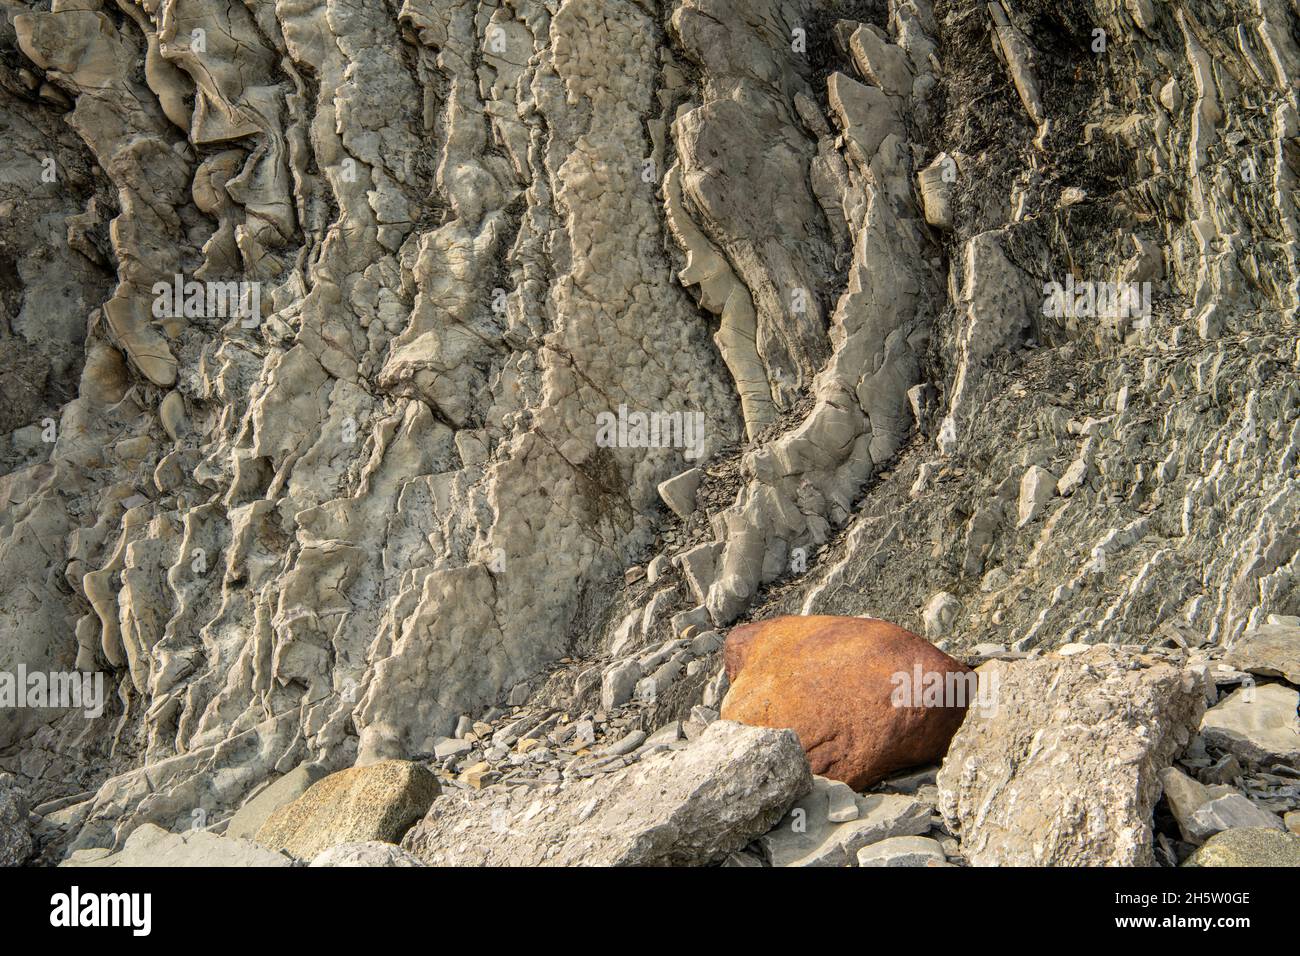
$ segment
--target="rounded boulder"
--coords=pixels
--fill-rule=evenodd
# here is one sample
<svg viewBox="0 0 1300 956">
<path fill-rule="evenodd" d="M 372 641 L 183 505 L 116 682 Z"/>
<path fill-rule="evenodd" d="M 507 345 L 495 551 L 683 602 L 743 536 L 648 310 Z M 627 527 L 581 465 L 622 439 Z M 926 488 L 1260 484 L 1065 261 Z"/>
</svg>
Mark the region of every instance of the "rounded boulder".
<svg viewBox="0 0 1300 956">
<path fill-rule="evenodd" d="M 730 687 L 722 706 L 722 718 L 752 725 L 795 730 L 815 774 L 842 781 L 860 792 L 900 769 L 939 762 L 964 718 L 968 704 L 975 702 L 975 675 L 970 668 L 942 652 L 918 635 L 884 620 L 830 616 L 785 616 L 733 628 L 725 643 L 724 660 Z"/>
</svg>

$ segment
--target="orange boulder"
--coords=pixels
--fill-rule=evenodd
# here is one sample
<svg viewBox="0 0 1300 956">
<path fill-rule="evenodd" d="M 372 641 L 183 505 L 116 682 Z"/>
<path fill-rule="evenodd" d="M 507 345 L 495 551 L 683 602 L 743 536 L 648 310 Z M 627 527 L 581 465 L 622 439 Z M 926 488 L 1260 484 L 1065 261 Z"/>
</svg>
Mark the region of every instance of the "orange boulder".
<svg viewBox="0 0 1300 956">
<path fill-rule="evenodd" d="M 722 718 L 756 726 L 793 729 L 799 737 L 813 772 L 863 790 L 899 769 L 940 761 L 964 718 L 967 703 L 974 703 L 975 676 L 969 667 L 943 653 L 919 635 L 882 620 L 836 616 L 785 616 L 733 628 L 725 643 L 724 660 L 730 686 L 721 709 Z"/>
</svg>

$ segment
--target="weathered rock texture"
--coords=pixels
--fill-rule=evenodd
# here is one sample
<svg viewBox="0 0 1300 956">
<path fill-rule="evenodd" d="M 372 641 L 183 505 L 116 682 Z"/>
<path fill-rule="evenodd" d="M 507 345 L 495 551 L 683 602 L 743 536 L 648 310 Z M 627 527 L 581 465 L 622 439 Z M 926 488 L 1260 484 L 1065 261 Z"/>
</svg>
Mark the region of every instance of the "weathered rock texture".
<svg viewBox="0 0 1300 956">
<path fill-rule="evenodd" d="M 34 806 L 65 801 L 43 839 L 56 857 L 68 846 L 116 848 L 143 822 L 186 830 L 197 815 L 220 823 L 269 781 L 304 764 L 329 772 L 391 758 L 423 759 L 468 716 L 555 697 L 559 660 L 580 658 L 624 669 L 664 643 L 773 613 L 869 614 L 923 632 L 922 610 L 941 592 L 935 626 L 959 643 L 1143 642 L 1169 624 L 1219 644 L 1299 608 L 1300 446 L 1296 0 L 1022 0 L 989 4 L 923 0 L 404 0 L 400 3 L 0 0 L 0 670 L 95 671 L 107 677 L 103 717 L 45 702 L 8 710 L 0 721 L 0 768 L 14 773 Z M 636 675 L 650 731 L 719 691 L 711 649 Z M 1043 309 L 1047 282 L 1150 282 L 1150 314 L 1101 318 Z M 214 296 L 169 314 L 155 288 L 179 277 Z M 698 467 L 700 486 L 666 509 L 659 484 Z M 261 283 L 233 314 L 223 283 Z"/>
<path fill-rule="evenodd" d="M 14 867 L 23 864 L 33 852 L 33 845 L 26 801 L 16 786 L 13 776 L 9 774 L 0 774 L 0 867 Z"/>
<path fill-rule="evenodd" d="M 653 755 L 636 766 L 566 786 L 439 798 L 423 821 L 408 834 L 402 846 L 429 865 L 558 866 L 666 866 L 701 865 L 716 862 L 772 828 L 794 801 L 810 789 L 813 781 L 798 741 L 791 732 L 750 727 L 718 720 L 685 749 Z"/>
<path fill-rule="evenodd" d="M 315 783 L 295 800 L 271 812 L 254 836 L 257 843 L 275 850 L 282 850 L 297 858 L 311 860 L 332 847 L 345 844 L 377 841 L 396 844 L 413 824 L 422 817 L 439 793 L 439 786 L 434 775 L 422 765 L 398 761 L 385 761 L 377 764 L 340 771 Z"/>
<path fill-rule="evenodd" d="M 1271 828 L 1243 828 L 1227 830 L 1213 837 L 1184 862 L 1183 866 L 1194 867 L 1300 867 L 1300 837 Z"/>
<path fill-rule="evenodd" d="M 145 824 L 133 831 L 119 852 L 109 853 L 101 849 L 85 849 L 74 852 L 61 866 L 80 867 L 284 867 L 293 865 L 293 860 L 285 854 L 273 851 L 247 840 L 222 837 L 200 830 L 172 833 L 152 824 Z"/>
<path fill-rule="evenodd" d="M 846 812 L 836 814 L 831 805 L 831 787 L 842 785 L 814 776 L 814 786 L 808 794 L 798 801 L 773 829 L 757 841 L 768 863 L 776 867 L 840 867 L 854 865 L 856 852 L 864 846 L 901 835 L 914 835 L 926 832 L 931 824 L 932 809 L 920 800 L 898 795 L 850 795 L 843 808 Z"/>
<path fill-rule="evenodd" d="M 822 616 L 778 618 L 732 629 L 723 651 L 730 688 L 721 706 L 721 717 L 752 725 L 793 728 L 805 750 L 813 772 L 861 790 L 906 767 L 939 762 L 974 699 L 975 682 L 966 678 L 972 669 L 934 648 L 926 639 L 884 621 Z M 925 700 L 928 687 L 934 700 Z"/>
<path fill-rule="evenodd" d="M 275 811 L 300 798 L 324 774 L 317 769 L 302 765 L 274 781 L 241 806 L 230 820 L 224 832 L 224 836 L 252 839 Z"/>
<path fill-rule="evenodd" d="M 1201 731 L 1207 742 L 1234 755 L 1246 766 L 1267 766 L 1278 761 L 1300 770 L 1300 693 L 1282 684 L 1269 684 L 1235 691 L 1207 712 L 1201 724 Z"/>
<path fill-rule="evenodd" d="M 1245 671 L 1264 676 L 1283 677 L 1291 684 L 1300 685 L 1300 624 L 1267 624 L 1243 634 L 1230 646 L 1225 657 L 1226 663 Z"/>
<path fill-rule="evenodd" d="M 1152 864 L 1152 811 L 1161 793 L 1159 774 L 1194 734 L 1205 705 L 1205 676 L 1182 666 L 1174 655 L 1147 655 L 1103 646 L 1068 656 L 1006 663 L 995 660 L 979 668 L 980 677 L 997 687 L 995 708 L 972 710 L 954 739 L 938 776 L 939 808 L 950 827 L 960 834 L 962 851 L 972 865 L 1063 866 L 1143 866 Z"/>
<path fill-rule="evenodd" d="M 422 866 L 417 858 L 393 844 L 374 841 L 339 844 L 325 851 L 313 859 L 309 865 L 316 868 L 329 867 L 385 867 L 410 868 Z"/>
</svg>

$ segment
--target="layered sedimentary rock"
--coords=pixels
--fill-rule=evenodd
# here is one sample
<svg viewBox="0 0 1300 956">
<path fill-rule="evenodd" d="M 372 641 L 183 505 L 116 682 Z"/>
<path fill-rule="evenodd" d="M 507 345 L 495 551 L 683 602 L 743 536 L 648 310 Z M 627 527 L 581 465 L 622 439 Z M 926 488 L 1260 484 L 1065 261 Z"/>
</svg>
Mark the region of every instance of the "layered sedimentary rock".
<svg viewBox="0 0 1300 956">
<path fill-rule="evenodd" d="M 16 699 L 0 719 L 0 761 L 45 821 L 42 847 L 120 848 L 136 827 L 217 824 L 297 767 L 316 775 L 393 758 L 424 760 L 492 708 L 640 707 L 647 732 L 722 698 L 718 629 L 772 612 L 871 615 L 958 646 L 1150 641 L 1160 634 L 1239 648 L 1274 615 L 1300 614 L 1300 375 L 1296 177 L 1300 167 L 1295 0 L 963 4 L 910 0 L 854 6 L 823 0 L 413 0 L 391 5 L 312 0 L 216 5 L 202 0 L 1 2 L 0 353 L 0 672 L 102 673 L 102 714 L 47 694 Z"/>
<path fill-rule="evenodd" d="M 87 815 L 99 840 L 125 815 L 170 823 L 181 808 L 227 806 L 269 774 L 309 758 L 330 767 L 429 750 L 465 708 L 483 705 L 560 654 L 590 611 L 584 594 L 613 578 L 650 539 L 655 489 L 682 458 L 682 449 L 598 446 L 597 416 L 619 409 L 704 415 L 705 446 L 736 436 L 735 400 L 702 321 L 668 269 L 656 182 L 639 175 L 659 65 L 655 21 L 636 5 L 569 4 L 559 11 L 410 3 L 400 11 L 303 3 L 278 10 L 146 9 L 121 24 L 99 7 L 16 14 L 11 41 L 79 105 L 70 119 L 119 192 L 116 256 L 140 274 L 120 272 L 93 370 L 112 390 L 90 381 L 91 365 L 45 464 L 7 478 L 24 503 L 10 519 L 62 540 L 45 572 L 14 568 L 23 579 L 64 578 L 62 647 L 75 626 L 80 667 L 110 666 L 125 677 L 122 712 L 134 743 L 116 750 L 151 773 L 130 772 L 99 793 Z M 261 281 L 261 316 L 152 322 L 152 281 L 170 276 Z M 137 170 L 141 155 L 158 161 L 150 177 Z M 144 57 L 144 83 L 127 63 Z M 200 162 L 197 147 L 223 146 Z M 102 77 L 113 89 L 86 94 Z"/>
</svg>

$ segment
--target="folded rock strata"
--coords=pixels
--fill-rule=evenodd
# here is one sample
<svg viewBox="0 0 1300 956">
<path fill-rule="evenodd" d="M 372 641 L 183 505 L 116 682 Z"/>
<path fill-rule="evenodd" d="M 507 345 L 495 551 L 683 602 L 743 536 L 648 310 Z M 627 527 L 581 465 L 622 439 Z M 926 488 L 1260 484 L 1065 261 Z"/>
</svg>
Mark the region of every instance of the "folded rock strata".
<svg viewBox="0 0 1300 956">
<path fill-rule="evenodd" d="M 0 189 L 0 501 L 0 669 L 103 674 L 103 715 L 46 700 L 8 710 L 0 722 L 0 765 L 43 813 L 42 850 L 117 849 L 144 823 L 186 832 L 197 814 L 216 825 L 299 766 L 329 772 L 396 759 L 426 760 L 469 716 L 600 699 L 645 717 L 617 726 L 625 739 L 718 707 L 725 689 L 714 629 L 782 613 L 871 615 L 961 646 L 1147 642 L 1165 630 L 1238 650 L 1274 616 L 1300 615 L 1297 160 L 1299 55 L 1287 0 L 989 4 L 896 0 L 853 15 L 820 0 L 409 0 L 392 6 L 319 0 L 225 5 L 198 0 L 60 0 L 44 5 L 0 4 L 0 112 L 7 118 Z M 1150 284 L 1140 316 L 1052 310 L 1046 286 L 1074 282 Z M 179 278 L 213 292 L 255 288 L 257 310 L 165 308 L 156 289 Z M 665 508 L 659 486 L 697 468 L 699 484 Z M 1270 657 L 1247 664 L 1264 677 L 1291 672 Z"/>
</svg>

